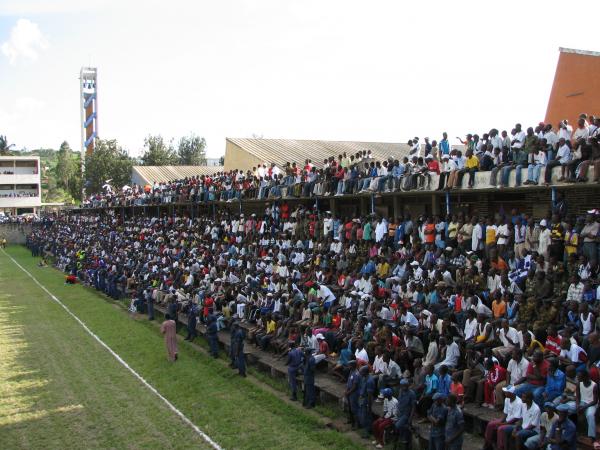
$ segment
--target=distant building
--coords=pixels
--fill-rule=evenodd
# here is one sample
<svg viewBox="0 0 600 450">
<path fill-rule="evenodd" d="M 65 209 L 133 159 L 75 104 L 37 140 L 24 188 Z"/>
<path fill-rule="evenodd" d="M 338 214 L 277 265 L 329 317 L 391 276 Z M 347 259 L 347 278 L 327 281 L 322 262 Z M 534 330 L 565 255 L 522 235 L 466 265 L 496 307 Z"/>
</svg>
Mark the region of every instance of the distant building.
<svg viewBox="0 0 600 450">
<path fill-rule="evenodd" d="M 310 159 L 315 166 L 321 167 L 325 159 L 333 156 L 337 161 L 338 155 L 345 153 L 349 157 L 359 152 L 370 150 L 373 158 L 381 161 L 391 157 L 397 160 L 408 155 L 410 149 L 407 144 L 393 143 L 360 142 L 340 141 L 304 140 L 281 139 L 227 138 L 224 166 L 226 170 L 240 169 L 245 170 L 251 169 L 259 164 L 265 163 L 269 164 L 274 163 L 281 168 L 285 167 L 287 162 L 303 165 L 306 159 Z"/>
<path fill-rule="evenodd" d="M 133 166 L 131 180 L 132 184 L 142 185 L 172 181 L 189 177 L 204 175 L 211 175 L 223 171 L 223 166 Z"/>
<path fill-rule="evenodd" d="M 0 211 L 14 215 L 23 213 L 36 212 L 41 205 L 41 190 L 40 161 L 39 157 L 33 156 L 0 156 Z"/>
<path fill-rule="evenodd" d="M 221 166 L 222 164 L 222 158 L 206 158 L 206 166 Z"/>
<path fill-rule="evenodd" d="M 600 52 L 563 48 L 559 48 L 560 53 L 553 84 L 546 113 L 545 123 L 551 123 L 555 128 L 561 120 L 566 119 L 576 129 L 577 119 L 582 112 L 594 115 L 600 115 Z"/>
</svg>

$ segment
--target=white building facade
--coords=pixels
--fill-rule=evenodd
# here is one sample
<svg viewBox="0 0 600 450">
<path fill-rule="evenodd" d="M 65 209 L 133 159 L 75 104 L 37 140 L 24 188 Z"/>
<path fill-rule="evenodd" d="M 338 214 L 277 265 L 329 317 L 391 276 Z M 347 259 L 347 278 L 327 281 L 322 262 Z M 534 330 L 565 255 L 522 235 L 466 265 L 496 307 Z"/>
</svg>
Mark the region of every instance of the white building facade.
<svg viewBox="0 0 600 450">
<path fill-rule="evenodd" d="M 14 215 L 23 213 L 36 212 L 41 205 L 42 192 L 41 188 L 40 161 L 39 157 L 31 156 L 0 156 L 0 210 L 6 214 Z"/>
</svg>

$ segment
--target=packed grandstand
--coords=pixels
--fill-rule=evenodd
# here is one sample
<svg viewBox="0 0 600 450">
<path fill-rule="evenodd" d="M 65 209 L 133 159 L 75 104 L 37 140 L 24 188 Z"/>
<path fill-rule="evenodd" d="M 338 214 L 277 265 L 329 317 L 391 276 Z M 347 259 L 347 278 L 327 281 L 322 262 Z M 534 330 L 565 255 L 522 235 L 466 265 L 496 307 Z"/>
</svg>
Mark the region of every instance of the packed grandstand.
<svg viewBox="0 0 600 450">
<path fill-rule="evenodd" d="M 499 411 L 484 430 L 485 447 L 535 449 L 554 442 L 557 427 L 572 433 L 566 448 L 576 448 L 575 430 L 564 424 L 566 415 L 576 420 L 580 433 L 595 443 L 600 355 L 599 312 L 600 210 L 591 210 L 581 217 L 570 213 L 566 201 L 556 201 L 543 218 L 516 211 L 495 211 L 485 217 L 460 213 L 446 215 L 389 217 L 374 215 L 343 217 L 305 207 L 288 205 L 284 198 L 404 190 L 461 188 L 464 177 L 472 188 L 475 171 L 489 171 L 489 185 L 505 187 L 511 170 L 527 169 L 523 184 L 551 183 L 551 168 L 560 172 L 560 180 L 575 182 L 600 180 L 599 118 L 582 117 L 574 130 L 564 121 L 557 132 L 542 124 L 524 131 L 517 125 L 510 135 L 493 130 L 481 136 L 467 135 L 463 151 L 452 149 L 445 135 L 441 141 L 414 145 L 412 153 L 401 160 L 374 161 L 368 154 L 334 155 L 317 167 L 309 161 L 280 168 L 270 164 L 245 172 L 240 170 L 106 192 L 88 197 L 83 209 L 37 221 L 27 242 L 35 256 L 52 257 L 58 268 L 114 298 L 131 302 L 131 310 L 153 316 L 156 307 L 206 323 L 214 316 L 220 329 L 244 328 L 246 340 L 262 351 L 291 355 L 295 347 L 311 350 L 319 377 L 335 378 L 346 385 L 344 396 L 352 425 L 374 435 L 374 445 L 383 446 L 384 430 L 389 427 L 400 441 L 405 439 L 418 419 L 435 413 L 440 400 L 450 396 L 461 409 L 473 405 Z M 128 217 L 101 209 L 107 206 L 245 199 L 272 199 L 258 215 L 218 211 L 212 216 L 193 217 L 188 213 Z M 296 359 L 290 357 L 290 385 L 295 398 Z M 462 432 L 449 443 L 447 448 L 462 448 Z M 429 184 L 431 174 L 440 175 L 435 186 Z"/>
</svg>

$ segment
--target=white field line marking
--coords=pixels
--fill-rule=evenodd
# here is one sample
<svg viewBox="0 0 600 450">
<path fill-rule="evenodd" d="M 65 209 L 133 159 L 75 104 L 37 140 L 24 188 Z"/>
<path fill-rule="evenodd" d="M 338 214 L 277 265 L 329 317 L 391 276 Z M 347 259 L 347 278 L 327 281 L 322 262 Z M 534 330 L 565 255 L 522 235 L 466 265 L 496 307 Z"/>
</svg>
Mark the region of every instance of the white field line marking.
<svg viewBox="0 0 600 450">
<path fill-rule="evenodd" d="M 13 263 L 17 266 L 24 272 L 46 293 L 83 327 L 87 333 L 91 336 L 103 347 L 136 378 L 147 388 L 166 404 L 168 408 L 176 414 L 212 447 L 216 450 L 224 450 L 220 446 L 205 433 L 167 399 L 162 395 L 138 373 L 132 368 L 114 351 L 95 334 L 88 328 L 86 324 L 44 286 L 28 271 L 22 266 L 10 255 L 2 248 L 2 252 L 11 259 Z"/>
</svg>

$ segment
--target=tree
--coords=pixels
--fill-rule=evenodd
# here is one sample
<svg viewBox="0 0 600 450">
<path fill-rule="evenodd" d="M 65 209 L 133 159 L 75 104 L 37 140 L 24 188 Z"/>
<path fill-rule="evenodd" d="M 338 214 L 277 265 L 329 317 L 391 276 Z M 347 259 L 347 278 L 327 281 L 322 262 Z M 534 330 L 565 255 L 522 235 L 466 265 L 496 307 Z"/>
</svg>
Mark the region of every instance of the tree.
<svg viewBox="0 0 600 450">
<path fill-rule="evenodd" d="M 54 169 L 54 173 L 56 181 L 56 187 L 65 191 L 71 195 L 74 199 L 80 199 L 81 195 L 82 178 L 81 169 L 81 161 L 79 152 L 76 153 L 72 151 L 68 143 L 65 140 L 61 145 L 57 153 L 57 163 Z"/>
<path fill-rule="evenodd" d="M 177 152 L 179 160 L 179 165 L 206 165 L 206 156 L 205 152 L 206 142 L 204 138 L 192 134 L 189 136 L 185 136 L 180 139 Z"/>
<path fill-rule="evenodd" d="M 161 135 L 154 136 L 150 135 L 144 139 L 144 143 L 145 151 L 141 158 L 143 165 L 154 166 L 173 165 L 177 163 L 177 156 L 173 147 L 172 142 L 166 143 Z"/>
<path fill-rule="evenodd" d="M 11 155 L 10 148 L 14 146 L 14 144 L 10 144 L 9 146 L 7 138 L 5 135 L 0 135 L 0 156 L 7 156 Z"/>
<path fill-rule="evenodd" d="M 57 187 L 63 188 L 69 191 L 69 184 L 76 169 L 73 164 L 72 153 L 68 143 L 65 140 L 61 145 L 57 153 L 57 163 L 55 167 L 55 175 L 57 183 Z"/>
<path fill-rule="evenodd" d="M 119 189 L 126 184 L 130 183 L 133 162 L 125 150 L 123 150 L 116 140 L 104 140 L 98 139 L 94 150 L 91 154 L 86 156 L 85 163 L 85 185 L 88 193 L 97 193 L 102 191 L 102 187 L 107 180 L 111 179 L 110 185 L 114 188 Z"/>
</svg>

